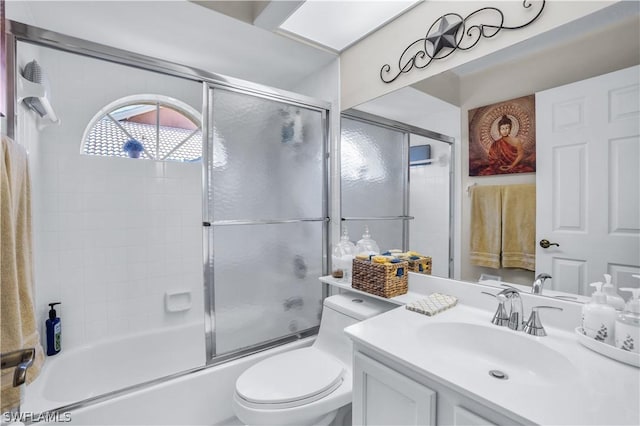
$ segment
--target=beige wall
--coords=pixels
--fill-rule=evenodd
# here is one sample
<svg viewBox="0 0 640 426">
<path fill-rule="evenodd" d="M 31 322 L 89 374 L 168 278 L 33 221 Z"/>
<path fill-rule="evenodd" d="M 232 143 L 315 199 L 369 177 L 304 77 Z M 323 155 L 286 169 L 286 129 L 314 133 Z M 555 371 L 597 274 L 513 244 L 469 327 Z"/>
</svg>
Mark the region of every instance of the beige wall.
<svg viewBox="0 0 640 426">
<path fill-rule="evenodd" d="M 458 51 L 445 59 L 432 62 L 429 66 L 423 69 L 415 69 L 401 76 L 391 84 L 384 83 L 380 77 L 380 69 L 385 64 L 391 64 L 392 70 L 397 69 L 400 56 L 407 46 L 424 36 L 433 22 L 439 17 L 447 13 L 457 13 L 464 17 L 492 2 L 458 1 L 425 1 L 390 23 L 345 51 L 341 55 L 341 103 L 344 110 L 366 101 L 419 81 L 522 41 L 601 9 L 618 1 L 568 1 L 548 0 L 540 19 L 525 28 L 514 30 L 503 30 L 492 39 L 481 39 L 475 47 L 467 51 Z M 494 6 L 503 11 L 505 18 L 505 25 L 516 26 L 528 21 L 539 8 L 541 3 L 537 0 L 533 0 L 531 9 L 523 9 L 521 1 L 493 2 Z"/>
</svg>

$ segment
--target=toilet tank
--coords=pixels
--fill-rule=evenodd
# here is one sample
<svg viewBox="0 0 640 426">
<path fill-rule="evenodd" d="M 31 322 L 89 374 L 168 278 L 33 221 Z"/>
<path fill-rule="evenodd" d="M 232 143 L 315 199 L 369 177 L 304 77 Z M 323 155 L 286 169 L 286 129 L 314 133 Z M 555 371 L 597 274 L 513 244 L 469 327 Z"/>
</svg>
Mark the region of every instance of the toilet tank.
<svg viewBox="0 0 640 426">
<path fill-rule="evenodd" d="M 387 311 L 399 307 L 395 304 L 359 294 L 348 292 L 328 297 L 324 301 L 320 328 L 318 336 L 313 346 L 338 358 L 346 365 L 352 367 L 352 352 L 351 341 L 344 332 L 345 328 L 351 325 Z"/>
</svg>

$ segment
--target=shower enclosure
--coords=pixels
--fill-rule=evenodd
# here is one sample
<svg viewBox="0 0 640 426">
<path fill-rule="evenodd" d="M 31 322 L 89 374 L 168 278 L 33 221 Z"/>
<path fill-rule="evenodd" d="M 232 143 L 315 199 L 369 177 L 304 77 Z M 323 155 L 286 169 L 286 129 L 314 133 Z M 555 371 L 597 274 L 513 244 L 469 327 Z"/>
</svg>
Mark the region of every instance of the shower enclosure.
<svg viewBox="0 0 640 426">
<path fill-rule="evenodd" d="M 44 390 L 58 389 L 49 407 L 73 409 L 174 377 L 197 372 L 230 360 L 317 333 L 324 292 L 318 277 L 326 274 L 328 227 L 328 103 L 300 95 L 141 56 L 10 21 L 9 54 L 10 94 L 15 101 L 9 107 L 9 134 L 28 148 L 33 190 L 36 319 L 44 325 L 47 303 L 61 301 L 59 312 L 63 322 L 63 351 L 45 362 L 46 373 L 36 380 Z M 96 114 L 117 100 L 140 95 L 173 98 L 201 113 L 201 160 L 169 161 L 107 155 L 88 155 L 81 148 L 88 125 Z M 21 103 L 18 82 L 25 63 L 37 58 L 49 80 L 52 104 L 62 122 L 46 125 Z M 125 347 L 144 345 L 142 366 L 127 361 Z M 77 370 L 83 377 L 71 386 L 61 386 L 70 376 L 64 366 Z"/>
<path fill-rule="evenodd" d="M 324 263 L 328 231 L 327 194 L 327 110 L 290 99 L 269 97 L 242 90 L 211 84 L 207 90 L 206 123 L 208 142 L 204 152 L 207 199 L 205 206 L 207 249 L 208 314 L 210 331 L 208 350 L 211 358 L 287 337 L 317 331 L 322 307 L 322 288 L 316 279 L 325 272 Z"/>
<path fill-rule="evenodd" d="M 431 257 L 433 262 L 433 275 L 444 277 L 452 276 L 453 249 L 452 244 L 453 222 L 452 214 L 453 190 L 453 138 L 431 131 L 355 110 L 349 110 L 341 115 L 341 162 L 342 222 L 347 227 L 352 240 L 357 241 L 362 234 L 366 225 L 382 251 L 393 249 L 412 250 Z M 415 146 L 429 147 L 431 155 L 420 164 L 410 165 L 410 148 Z"/>
</svg>

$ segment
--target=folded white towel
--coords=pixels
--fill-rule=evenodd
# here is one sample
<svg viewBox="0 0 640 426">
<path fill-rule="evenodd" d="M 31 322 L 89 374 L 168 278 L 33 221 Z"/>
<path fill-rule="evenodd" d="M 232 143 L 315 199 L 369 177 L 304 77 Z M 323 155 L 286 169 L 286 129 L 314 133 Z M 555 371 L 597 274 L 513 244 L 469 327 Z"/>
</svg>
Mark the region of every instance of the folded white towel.
<svg viewBox="0 0 640 426">
<path fill-rule="evenodd" d="M 426 298 L 417 301 L 411 302 L 405 305 L 406 309 L 430 316 L 432 316 L 456 305 L 458 300 L 456 297 L 439 293 L 433 293 Z"/>
</svg>

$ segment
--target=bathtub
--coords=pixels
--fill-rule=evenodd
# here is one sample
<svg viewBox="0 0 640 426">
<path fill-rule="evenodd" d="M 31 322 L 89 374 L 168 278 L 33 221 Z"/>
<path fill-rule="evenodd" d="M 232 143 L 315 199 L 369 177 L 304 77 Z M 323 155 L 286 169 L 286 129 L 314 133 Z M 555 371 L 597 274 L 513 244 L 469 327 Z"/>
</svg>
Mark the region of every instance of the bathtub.
<svg viewBox="0 0 640 426">
<path fill-rule="evenodd" d="M 235 360 L 204 368 L 205 358 L 202 324 L 182 327 L 155 333 L 142 334 L 116 340 L 107 340 L 90 346 L 62 352 L 54 357 L 48 357 L 40 376 L 26 389 L 21 411 L 29 413 L 41 413 L 62 408 L 62 412 L 70 412 L 71 424 L 81 425 L 188 424 L 226 425 L 235 422 L 231 402 L 236 380 L 243 371 L 258 361 L 277 353 L 311 345 L 315 337 L 303 339 Z M 164 380 L 156 379 L 170 375 Z"/>
</svg>

